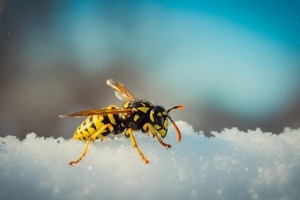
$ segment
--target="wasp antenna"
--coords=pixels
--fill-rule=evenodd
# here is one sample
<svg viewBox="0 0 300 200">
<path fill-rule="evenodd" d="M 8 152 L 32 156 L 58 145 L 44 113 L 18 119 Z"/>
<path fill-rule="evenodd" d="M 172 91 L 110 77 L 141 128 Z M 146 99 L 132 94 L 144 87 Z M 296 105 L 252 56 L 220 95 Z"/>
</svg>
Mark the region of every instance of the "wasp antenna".
<svg viewBox="0 0 300 200">
<path fill-rule="evenodd" d="M 185 108 L 185 106 L 183 105 L 179 105 L 175 106 L 168 110 L 167 112 L 168 114 L 171 110 L 176 109 L 180 109 L 180 110 Z"/>
<path fill-rule="evenodd" d="M 178 105 L 174 107 L 173 108 L 173 109 L 177 109 L 181 110 L 185 108 L 185 106 L 183 105 Z"/>
<path fill-rule="evenodd" d="M 170 116 L 168 116 L 168 117 L 172 124 L 178 136 L 178 142 L 182 141 L 181 140 L 181 133 L 175 122 L 172 120 Z"/>
</svg>

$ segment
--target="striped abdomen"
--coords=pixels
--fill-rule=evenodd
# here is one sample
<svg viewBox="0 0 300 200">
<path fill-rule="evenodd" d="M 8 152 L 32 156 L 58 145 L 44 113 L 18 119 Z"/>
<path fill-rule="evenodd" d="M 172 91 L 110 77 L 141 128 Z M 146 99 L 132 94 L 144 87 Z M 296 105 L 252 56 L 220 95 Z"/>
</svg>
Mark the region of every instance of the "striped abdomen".
<svg viewBox="0 0 300 200">
<path fill-rule="evenodd" d="M 113 131 L 115 134 L 120 132 L 121 131 L 119 127 L 119 115 L 117 114 L 107 114 L 109 115 L 101 116 L 97 115 L 89 116 L 76 130 L 73 137 L 74 139 L 87 140 L 90 136 L 94 134 L 101 129 L 104 125 L 109 124 L 110 124 L 114 127 L 114 131 Z M 97 138 L 102 139 L 106 136 L 112 133 L 107 127 Z M 107 108 L 116 108 L 111 106 Z"/>
</svg>

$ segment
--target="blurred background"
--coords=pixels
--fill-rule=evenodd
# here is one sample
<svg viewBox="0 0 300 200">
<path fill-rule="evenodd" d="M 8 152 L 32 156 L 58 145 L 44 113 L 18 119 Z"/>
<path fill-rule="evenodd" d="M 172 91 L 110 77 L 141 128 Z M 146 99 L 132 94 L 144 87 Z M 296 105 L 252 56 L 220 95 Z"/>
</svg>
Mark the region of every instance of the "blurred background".
<svg viewBox="0 0 300 200">
<path fill-rule="evenodd" d="M 105 107 L 111 103 L 122 107 L 122 102 L 115 97 L 112 89 L 105 84 L 106 79 L 113 78 L 124 83 L 135 96 L 168 108 L 180 104 L 186 104 L 186 109 L 182 111 L 172 111 L 173 120 L 182 120 L 192 125 L 195 131 L 203 130 L 208 136 L 211 131 L 219 131 L 226 127 L 237 127 L 241 130 L 260 128 L 264 131 L 279 133 L 287 126 L 294 128 L 300 127 L 300 1 L 295 0 L 279 1 L 258 0 L 250 1 L 223 1 L 219 0 L 187 1 L 182 0 L 150 1 L 42 0 L 0 0 L 0 137 L 10 134 L 23 138 L 28 132 L 35 132 L 39 135 L 71 138 L 76 127 L 84 120 L 75 118 L 61 119 L 57 115 L 80 110 Z"/>
</svg>

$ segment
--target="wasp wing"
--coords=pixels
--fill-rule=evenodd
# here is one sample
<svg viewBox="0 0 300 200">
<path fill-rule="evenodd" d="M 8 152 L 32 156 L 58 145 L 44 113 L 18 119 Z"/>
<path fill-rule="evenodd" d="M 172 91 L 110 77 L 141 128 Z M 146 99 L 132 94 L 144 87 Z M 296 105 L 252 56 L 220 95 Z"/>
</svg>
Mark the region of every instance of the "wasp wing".
<svg viewBox="0 0 300 200">
<path fill-rule="evenodd" d="M 97 115 L 101 115 L 116 114 L 125 113 L 130 114 L 132 113 L 131 109 L 92 109 L 94 110 L 90 110 L 80 111 L 68 114 L 59 115 L 60 118 L 73 117 L 79 117 L 88 116 Z"/>
<path fill-rule="evenodd" d="M 112 88 L 116 90 L 115 93 L 115 94 L 119 99 L 127 101 L 133 101 L 137 99 L 127 90 L 127 89 L 123 84 L 119 82 L 112 79 L 109 79 L 106 81 L 107 85 L 111 86 Z"/>
</svg>

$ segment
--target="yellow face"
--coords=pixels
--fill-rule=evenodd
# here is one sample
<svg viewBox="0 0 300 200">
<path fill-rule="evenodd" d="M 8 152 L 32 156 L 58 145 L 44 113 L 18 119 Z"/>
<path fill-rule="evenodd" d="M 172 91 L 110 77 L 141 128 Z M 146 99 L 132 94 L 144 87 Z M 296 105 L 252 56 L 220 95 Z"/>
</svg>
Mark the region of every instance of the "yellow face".
<svg viewBox="0 0 300 200">
<path fill-rule="evenodd" d="M 154 106 L 150 113 L 150 118 L 151 124 L 157 131 L 161 136 L 163 138 L 166 136 L 168 128 L 169 123 L 168 119 L 168 115 L 164 108 L 163 108 L 159 106 Z"/>
</svg>

